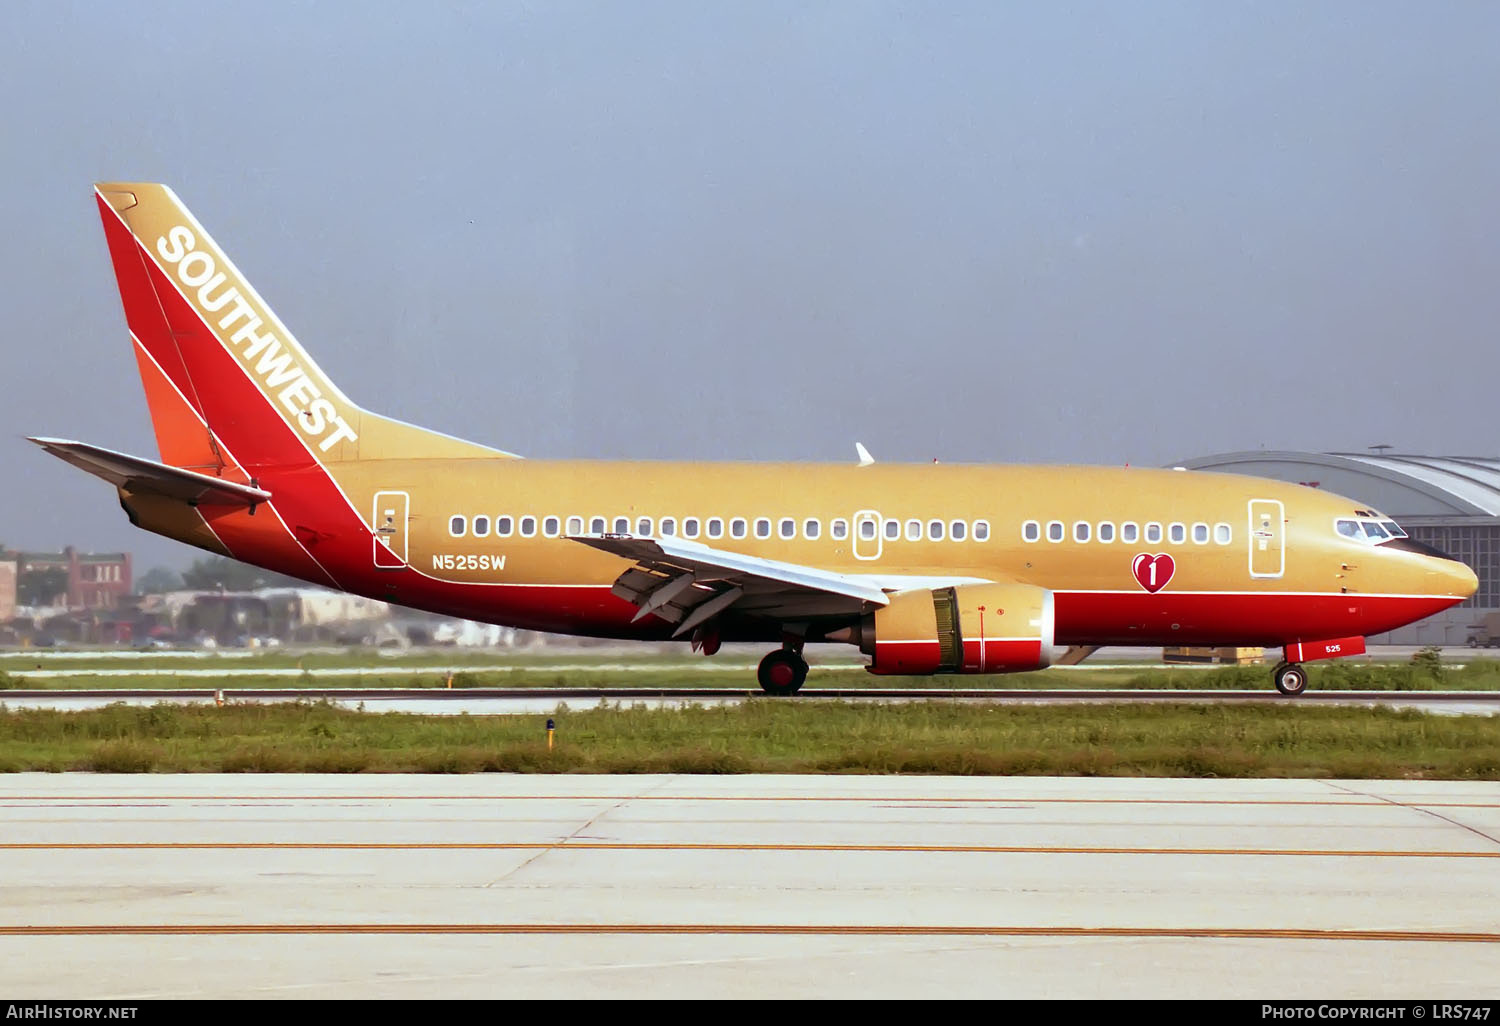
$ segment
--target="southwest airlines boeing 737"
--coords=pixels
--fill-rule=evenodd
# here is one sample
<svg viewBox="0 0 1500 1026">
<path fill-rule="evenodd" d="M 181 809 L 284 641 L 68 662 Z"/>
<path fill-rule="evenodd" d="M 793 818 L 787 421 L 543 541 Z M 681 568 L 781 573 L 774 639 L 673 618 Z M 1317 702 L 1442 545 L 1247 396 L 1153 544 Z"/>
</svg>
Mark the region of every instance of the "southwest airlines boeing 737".
<svg viewBox="0 0 1500 1026">
<path fill-rule="evenodd" d="M 774 643 L 758 670 L 759 684 L 770 694 L 794 694 L 807 676 L 806 642 L 857 644 L 876 674 L 991 674 L 1045 668 L 1064 647 L 1212 645 L 1284 647 L 1273 684 L 1286 695 L 1306 688 L 1305 661 L 1363 653 L 1365 639 L 1453 606 L 1475 593 L 1476 577 L 1467 566 L 1408 538 L 1397 524 L 1362 503 L 1314 489 L 1245 476 L 1130 468 L 872 464 L 861 447 L 859 465 L 535 461 L 402 423 L 359 408 L 327 377 L 169 188 L 158 184 L 98 184 L 97 201 L 159 449 L 160 462 L 76 442 L 37 437 L 45 450 L 114 484 L 127 517 L 141 528 L 306 581 L 441 614 L 535 630 L 608 638 L 683 639 L 711 656 L 725 640 Z"/>
</svg>

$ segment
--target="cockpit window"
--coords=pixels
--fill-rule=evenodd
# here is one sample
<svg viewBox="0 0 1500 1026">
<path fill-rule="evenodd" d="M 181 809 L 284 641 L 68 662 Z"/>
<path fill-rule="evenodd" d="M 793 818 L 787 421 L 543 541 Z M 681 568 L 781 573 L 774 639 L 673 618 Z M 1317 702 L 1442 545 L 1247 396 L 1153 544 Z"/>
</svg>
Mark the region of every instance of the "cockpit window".
<svg viewBox="0 0 1500 1026">
<path fill-rule="evenodd" d="M 1408 535 L 1394 521 L 1387 519 L 1366 519 L 1362 517 L 1358 519 L 1350 518 L 1339 518 L 1334 521 L 1334 528 L 1338 536 L 1367 544 L 1376 545 L 1397 538 L 1404 538 Z"/>
</svg>

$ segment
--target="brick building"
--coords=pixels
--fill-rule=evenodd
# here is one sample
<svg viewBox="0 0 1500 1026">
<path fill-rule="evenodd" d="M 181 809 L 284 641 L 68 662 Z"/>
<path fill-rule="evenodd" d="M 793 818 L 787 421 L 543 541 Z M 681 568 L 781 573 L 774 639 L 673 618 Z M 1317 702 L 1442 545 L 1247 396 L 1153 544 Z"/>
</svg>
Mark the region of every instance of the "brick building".
<svg viewBox="0 0 1500 1026">
<path fill-rule="evenodd" d="M 22 579 L 29 571 L 61 570 L 65 577 L 65 589 L 52 596 L 46 596 L 43 604 L 65 606 L 74 609 L 113 609 L 124 596 L 130 595 L 133 585 L 130 553 L 80 553 L 70 545 L 60 553 L 9 551 L 0 550 L 0 567 L 8 564 L 14 567 L 16 604 L 20 603 L 19 592 Z M 0 609 L 3 609 L 5 589 L 4 578 L 0 575 Z"/>
</svg>

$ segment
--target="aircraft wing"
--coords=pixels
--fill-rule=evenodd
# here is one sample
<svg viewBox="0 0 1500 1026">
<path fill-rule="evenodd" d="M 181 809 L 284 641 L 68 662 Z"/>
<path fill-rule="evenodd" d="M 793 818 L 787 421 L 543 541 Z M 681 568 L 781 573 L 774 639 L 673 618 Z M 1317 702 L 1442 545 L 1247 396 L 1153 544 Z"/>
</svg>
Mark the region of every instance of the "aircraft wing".
<svg viewBox="0 0 1500 1026">
<path fill-rule="evenodd" d="M 871 605 L 885 606 L 890 601 L 886 591 L 873 583 L 813 567 L 744 555 L 677 538 L 653 538 L 618 535 L 569 536 L 576 541 L 635 562 L 616 581 L 611 592 L 639 606 L 638 620 L 648 613 L 677 624 L 673 637 L 683 634 L 732 606 L 736 612 L 784 620 L 857 615 Z"/>
<path fill-rule="evenodd" d="M 271 498 L 271 493 L 262 489 L 178 468 L 79 442 L 48 438 L 29 438 L 46 451 L 75 466 L 133 493 L 150 492 L 196 505 L 203 503 L 253 507 Z"/>
</svg>

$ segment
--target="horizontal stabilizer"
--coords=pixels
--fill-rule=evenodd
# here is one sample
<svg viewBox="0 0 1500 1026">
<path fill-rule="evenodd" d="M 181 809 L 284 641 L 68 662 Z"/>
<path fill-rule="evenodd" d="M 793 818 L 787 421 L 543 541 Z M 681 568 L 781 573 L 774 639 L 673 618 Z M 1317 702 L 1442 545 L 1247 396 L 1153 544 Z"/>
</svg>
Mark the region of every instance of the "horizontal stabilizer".
<svg viewBox="0 0 1500 1026">
<path fill-rule="evenodd" d="M 133 493 L 150 492 L 196 505 L 203 504 L 255 506 L 268 500 L 272 494 L 262 489 L 166 465 L 149 460 L 78 442 L 51 438 L 29 438 L 35 443 L 62 460 Z"/>
</svg>

